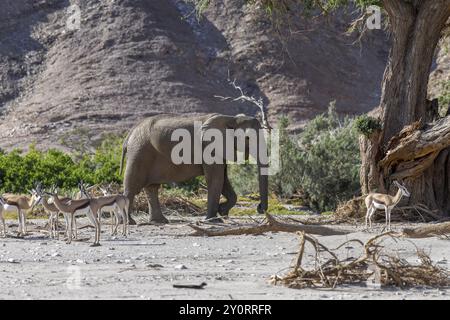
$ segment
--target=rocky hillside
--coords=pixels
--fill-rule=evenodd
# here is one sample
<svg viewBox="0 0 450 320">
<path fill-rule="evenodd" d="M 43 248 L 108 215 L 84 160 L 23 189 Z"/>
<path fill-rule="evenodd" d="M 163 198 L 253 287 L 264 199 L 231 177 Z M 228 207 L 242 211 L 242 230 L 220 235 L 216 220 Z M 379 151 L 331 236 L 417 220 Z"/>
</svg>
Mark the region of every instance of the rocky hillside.
<svg viewBox="0 0 450 320">
<path fill-rule="evenodd" d="M 280 37 L 263 18 L 248 8 L 242 0 L 215 1 L 199 22 L 190 6 L 183 0 L 2 0 L 0 6 L 0 146 L 9 149 L 13 147 L 26 148 L 32 141 L 41 147 L 57 146 L 69 148 L 80 143 L 96 144 L 106 132 L 120 133 L 128 129 L 139 119 L 160 112 L 194 113 L 211 112 L 256 114 L 257 108 L 249 104 L 222 102 L 213 95 L 236 96 L 237 92 L 226 82 L 229 73 L 249 94 L 263 97 L 268 107 L 270 118 L 273 122 L 283 113 L 292 119 L 291 129 L 296 129 L 313 116 L 326 110 L 330 101 L 336 100 L 338 112 L 345 114 L 366 113 L 378 104 L 380 93 L 380 84 L 389 46 L 383 31 L 373 31 L 361 42 L 355 43 L 357 37 L 343 34 L 352 18 L 344 12 L 334 17 L 309 21 L 295 21 L 290 38 Z M 78 4 L 81 14 L 80 29 L 73 29 L 73 11 L 68 11 L 70 4 Z"/>
</svg>

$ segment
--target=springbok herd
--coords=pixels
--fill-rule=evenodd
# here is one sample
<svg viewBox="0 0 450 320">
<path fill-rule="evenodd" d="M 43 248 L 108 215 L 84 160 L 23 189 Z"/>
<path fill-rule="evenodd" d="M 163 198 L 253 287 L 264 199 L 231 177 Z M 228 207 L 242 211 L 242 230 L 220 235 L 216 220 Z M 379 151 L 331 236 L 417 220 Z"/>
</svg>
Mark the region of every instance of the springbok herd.
<svg viewBox="0 0 450 320">
<path fill-rule="evenodd" d="M 37 205 L 42 204 L 49 217 L 49 229 L 50 237 L 55 238 L 59 238 L 59 216 L 62 212 L 66 225 L 65 236 L 69 245 L 73 238 L 77 239 L 77 231 L 76 218 L 79 216 L 87 216 L 95 229 L 95 238 L 92 246 L 96 246 L 100 245 L 100 225 L 102 212 L 111 212 L 111 218 L 115 220 L 112 224 L 112 235 L 117 234 L 119 225 L 122 221 L 123 226 L 122 235 L 127 237 L 128 231 L 128 217 L 129 199 L 120 194 L 111 194 L 110 191 L 104 188 L 100 188 L 103 194 L 101 197 L 92 197 L 88 192 L 88 188 L 86 188 L 82 182 L 78 185 L 80 190 L 73 199 L 69 197 L 60 197 L 54 188 L 51 192 L 47 192 L 41 188 L 40 182 L 30 192 L 31 196 L 11 194 L 7 193 L 0 197 L 0 222 L 2 225 L 2 236 L 6 238 L 7 230 L 4 214 L 8 212 L 17 214 L 18 218 L 18 236 L 25 236 L 27 232 L 26 225 L 26 212 L 30 211 Z"/>
<path fill-rule="evenodd" d="M 100 225 L 102 212 L 109 212 L 115 221 L 111 223 L 112 227 L 112 235 L 116 235 L 121 221 L 123 225 L 122 235 L 126 237 L 128 233 L 128 211 L 130 207 L 129 199 L 123 195 L 119 194 L 111 194 L 108 188 L 100 188 L 103 194 L 101 197 L 92 197 L 88 192 L 88 190 L 81 181 L 79 187 L 80 190 L 74 198 L 64 197 L 59 197 L 55 189 L 51 192 L 43 191 L 39 182 L 30 192 L 31 196 L 11 194 L 7 193 L 0 197 L 0 220 L 3 230 L 2 235 L 6 238 L 7 230 L 4 214 L 8 212 L 16 213 L 18 217 L 18 232 L 19 236 L 25 236 L 27 232 L 26 227 L 26 212 L 32 210 L 37 204 L 42 204 L 49 217 L 49 229 L 50 237 L 55 238 L 59 238 L 59 216 L 62 212 L 66 224 L 65 235 L 68 244 L 70 244 L 74 236 L 77 240 L 77 234 L 76 217 L 86 215 L 95 228 L 95 238 L 92 246 L 96 246 L 100 245 Z M 395 196 L 377 193 L 369 193 L 365 199 L 367 210 L 365 219 L 366 225 L 366 229 L 372 229 L 372 219 L 374 212 L 378 209 L 384 209 L 386 214 L 386 226 L 390 231 L 391 225 L 391 211 L 400 201 L 403 196 L 409 197 L 410 195 L 405 186 L 395 181 L 394 183 L 398 190 Z"/>
</svg>

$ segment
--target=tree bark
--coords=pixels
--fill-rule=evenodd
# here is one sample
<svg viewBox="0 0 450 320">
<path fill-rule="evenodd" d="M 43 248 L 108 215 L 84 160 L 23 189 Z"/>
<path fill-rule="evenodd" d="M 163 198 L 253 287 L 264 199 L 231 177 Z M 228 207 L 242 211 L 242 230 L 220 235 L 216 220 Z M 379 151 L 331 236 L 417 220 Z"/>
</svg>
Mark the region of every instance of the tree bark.
<svg viewBox="0 0 450 320">
<path fill-rule="evenodd" d="M 409 205 L 420 204 L 444 216 L 448 211 L 450 203 L 447 199 L 450 180 L 450 160 L 447 149 L 423 136 L 421 141 L 424 145 L 414 145 L 414 156 L 407 155 L 408 150 L 403 139 L 407 137 L 412 141 L 421 134 L 425 123 L 433 121 L 433 113 L 427 109 L 436 105 L 427 101 L 427 87 L 434 54 L 443 30 L 450 15 L 450 0 L 384 0 L 383 5 L 389 17 L 390 29 L 392 37 L 392 46 L 382 85 L 381 112 L 382 130 L 377 137 L 361 138 L 360 143 L 362 158 L 361 181 L 363 194 L 373 191 L 391 193 L 396 192 L 391 184 L 394 179 L 403 180 L 411 194 Z M 398 157 L 399 141 L 402 141 L 401 152 L 404 156 Z"/>
</svg>

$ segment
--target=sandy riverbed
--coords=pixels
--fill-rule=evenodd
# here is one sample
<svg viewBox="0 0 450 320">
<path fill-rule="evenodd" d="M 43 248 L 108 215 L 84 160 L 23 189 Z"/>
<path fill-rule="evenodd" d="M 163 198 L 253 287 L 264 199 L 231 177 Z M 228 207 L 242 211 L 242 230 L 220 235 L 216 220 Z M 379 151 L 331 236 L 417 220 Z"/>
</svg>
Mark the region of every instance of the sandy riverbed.
<svg viewBox="0 0 450 320">
<path fill-rule="evenodd" d="M 450 289 L 417 288 L 405 290 L 395 289 L 377 289 L 364 286 L 347 286 L 332 290 L 307 289 L 297 290 L 268 284 L 269 277 L 274 274 L 283 274 L 294 259 L 298 249 L 298 240 L 295 234 L 271 233 L 259 236 L 234 236 L 211 238 L 189 236 L 191 229 L 183 222 L 175 222 L 165 226 L 130 226 L 130 234 L 128 238 L 110 236 L 109 226 L 103 226 L 101 247 L 90 247 L 90 242 L 78 241 L 68 245 L 62 240 L 49 239 L 45 233 L 35 231 L 37 226 L 43 226 L 44 221 L 30 221 L 29 229 L 35 230 L 23 239 L 9 237 L 0 241 L 0 299 L 258 299 L 450 299 Z M 443 267 L 450 268 L 450 241 L 436 238 L 414 240 L 415 244 L 424 250 Z M 354 226 L 339 226 L 343 228 L 352 228 L 355 232 L 346 236 L 319 237 L 320 241 L 332 248 L 350 238 L 366 240 L 375 234 L 365 232 Z M 407 241 L 389 244 L 401 257 L 414 260 L 415 245 Z M 203 290 L 173 288 L 173 284 L 199 284 L 203 282 L 207 283 Z M 80 231 L 79 238 L 92 241 L 93 229 L 87 228 Z M 341 254 L 352 255 L 357 254 L 357 247 L 341 249 Z M 9 233 L 13 235 L 15 228 L 11 225 Z M 200 218 L 188 218 L 192 221 Z M 312 255 L 307 257 L 312 262 Z M 394 225 L 398 229 L 402 226 Z"/>
</svg>

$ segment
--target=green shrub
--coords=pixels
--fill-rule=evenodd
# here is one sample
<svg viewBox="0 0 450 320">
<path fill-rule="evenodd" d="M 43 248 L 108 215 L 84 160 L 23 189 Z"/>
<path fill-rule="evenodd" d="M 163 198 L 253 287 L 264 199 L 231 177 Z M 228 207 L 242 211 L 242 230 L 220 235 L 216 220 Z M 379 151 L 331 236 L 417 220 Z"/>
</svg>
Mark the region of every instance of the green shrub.
<svg viewBox="0 0 450 320">
<path fill-rule="evenodd" d="M 308 123 L 301 134 L 292 137 L 287 132 L 288 118 L 280 118 L 278 125 L 280 132 L 280 158 L 281 164 L 280 171 L 275 175 L 269 177 L 269 188 L 271 192 L 282 198 L 289 198 L 294 192 L 299 192 L 305 196 L 304 204 L 321 211 L 334 210 L 339 202 L 350 198 L 359 193 L 359 176 L 360 162 L 358 140 L 358 132 L 353 120 L 349 118 L 340 119 L 332 104 L 328 113 L 317 116 Z M 238 195 L 245 195 L 251 193 L 258 192 L 257 167 L 253 165 L 230 165 L 229 170 L 229 177 Z"/>
<path fill-rule="evenodd" d="M 37 150 L 33 144 L 27 153 L 23 153 L 19 150 L 14 150 L 8 153 L 4 152 L 0 153 L 0 189 L 2 192 L 25 193 L 34 186 L 35 182 L 41 182 L 44 187 L 50 187 L 54 185 L 65 190 L 70 190 L 77 188 L 78 182 L 82 180 L 87 183 L 91 184 L 115 182 L 120 184 L 122 180 L 119 174 L 119 170 L 122 138 L 118 137 L 107 137 L 94 153 L 75 156 L 71 156 L 59 150 L 51 149 L 44 151 Z"/>
<path fill-rule="evenodd" d="M 35 182 L 40 181 L 45 185 L 49 186 L 54 185 L 58 185 L 63 188 L 72 188 L 77 183 L 72 173 L 75 168 L 75 164 L 69 156 L 57 150 L 50 150 L 46 152 L 39 151 L 32 145 L 29 151 L 24 155 L 18 150 L 14 150 L 9 153 L 2 153 L 0 156 L 0 175 L 1 191 L 8 192 L 21 193 L 33 188 Z"/>
<path fill-rule="evenodd" d="M 276 174 L 272 176 L 269 176 L 269 189 L 278 196 L 284 198 L 289 197 L 298 190 L 300 189 L 301 183 L 301 176 L 302 172 L 300 171 L 302 154 L 301 156 L 301 150 L 294 139 L 289 136 L 287 129 L 289 122 L 287 118 L 283 117 L 279 119 L 280 141 L 279 146 L 280 166 L 280 171 Z"/>
<path fill-rule="evenodd" d="M 345 118 L 341 121 L 336 113 L 332 109 L 328 114 L 319 116 L 314 119 L 306 126 L 305 130 L 299 137 L 299 146 L 301 150 L 299 173 L 300 177 L 300 187 L 303 193 L 307 197 L 306 201 L 310 207 L 322 211 L 334 210 L 339 202 L 345 200 L 349 199 L 359 193 L 359 179 L 360 161 L 358 141 L 358 133 L 353 122 L 350 118 Z"/>
<path fill-rule="evenodd" d="M 247 163 L 242 165 L 234 164 L 229 164 L 227 167 L 228 172 L 228 176 L 233 187 L 235 191 L 238 195 L 245 195 L 253 193 L 258 192 L 258 173 L 257 166 L 254 164 Z"/>
<path fill-rule="evenodd" d="M 363 115 L 358 117 L 355 120 L 355 127 L 357 128 L 358 132 L 366 136 L 366 137 L 370 137 L 373 133 L 379 130 L 382 128 L 380 120 L 369 116 Z"/>
</svg>

